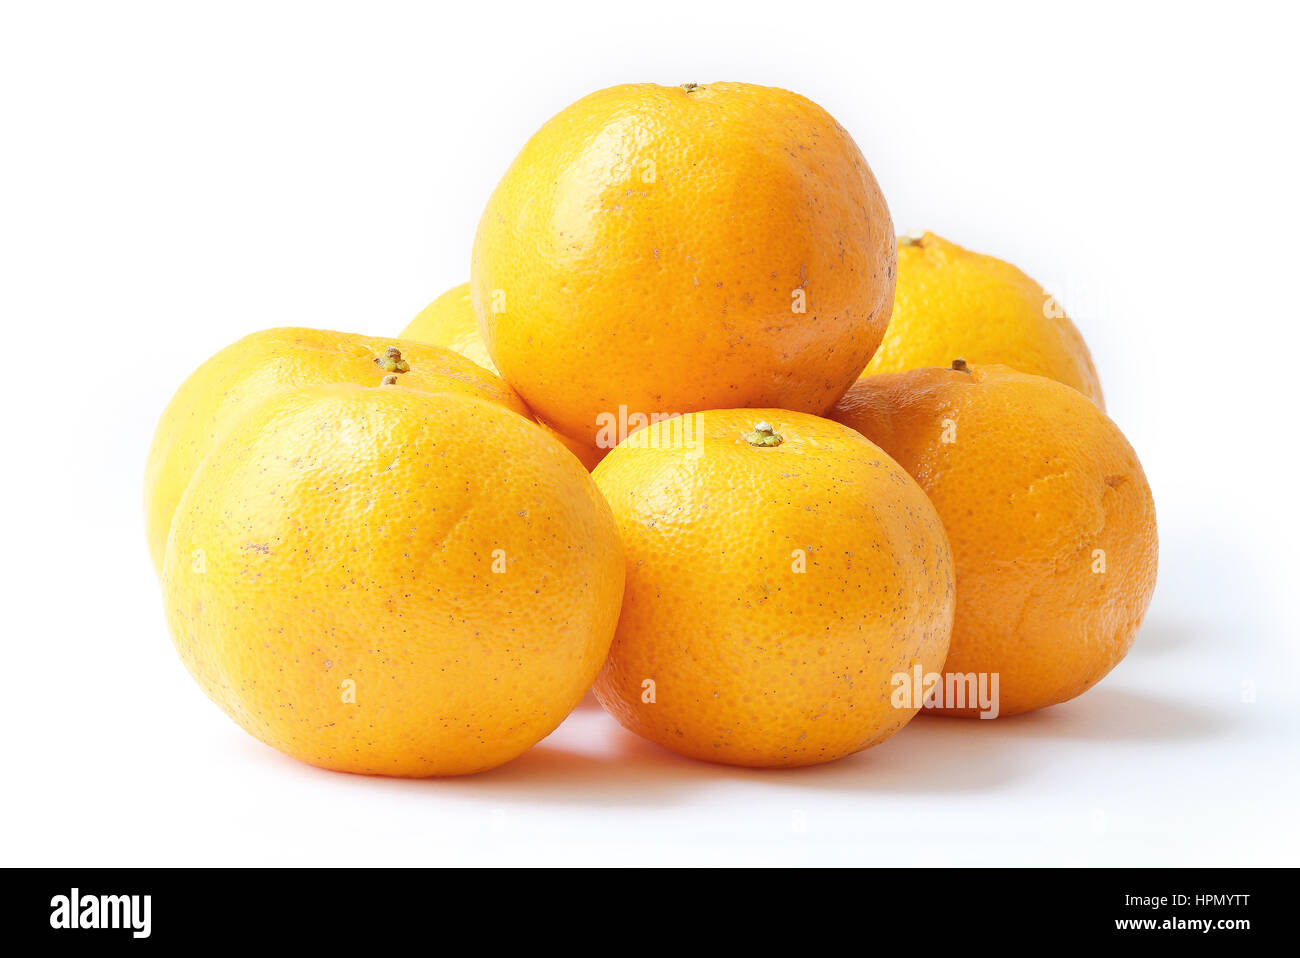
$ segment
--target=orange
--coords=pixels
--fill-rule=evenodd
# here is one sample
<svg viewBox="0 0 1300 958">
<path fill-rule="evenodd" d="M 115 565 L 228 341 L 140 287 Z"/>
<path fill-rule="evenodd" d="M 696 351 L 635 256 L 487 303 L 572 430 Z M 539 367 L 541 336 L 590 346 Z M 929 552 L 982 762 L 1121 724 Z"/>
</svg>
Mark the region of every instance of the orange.
<svg viewBox="0 0 1300 958">
<path fill-rule="evenodd" d="M 469 284 L 465 283 L 448 290 L 436 298 L 411 321 L 400 334 L 400 338 L 439 345 L 465 356 L 491 372 L 498 373 L 484 343 L 470 296 Z"/>
<path fill-rule="evenodd" d="M 614 87 L 589 95 L 552 118 L 525 145 L 487 203 L 474 243 L 470 283 L 474 304 L 495 366 L 541 417 L 569 436 L 594 444 L 606 418 L 713 409 L 771 405 L 822 414 L 860 374 L 884 333 L 892 304 L 896 244 L 887 205 L 865 160 L 849 134 L 820 106 L 790 91 L 739 83 L 676 86 L 641 84 Z"/>
<path fill-rule="evenodd" d="M 824 763 L 876 744 L 900 729 L 918 709 L 894 706 L 895 681 L 919 666 L 927 673 L 940 668 L 947 650 L 954 598 L 951 559 L 938 515 L 915 482 L 875 446 L 844 426 L 804 413 L 767 409 L 707 411 L 653 424 L 619 444 L 592 473 L 618 520 L 627 555 L 627 590 L 615 640 L 594 689 L 598 700 L 625 728 L 689 757 L 745 766 L 776 767 Z"/>
<path fill-rule="evenodd" d="M 514 392 L 497 377 L 452 351 L 408 341 L 302 328 L 276 328 L 253 333 L 212 356 L 184 382 L 166 408 L 157 427 L 148 458 L 144 488 L 147 539 L 156 570 L 161 571 L 166 538 L 178 502 L 197 466 L 226 431 L 250 408 L 273 392 L 316 383 L 347 382 L 376 386 L 384 374 L 396 375 L 413 388 L 478 396 L 528 416 L 528 409 Z M 389 349 L 397 350 L 397 360 L 388 358 Z"/>
<path fill-rule="evenodd" d="M 465 356 L 492 372 L 497 373 L 483 341 L 466 283 L 448 290 L 434 300 L 411 321 L 401 333 L 402 339 L 424 342 L 444 347 Z M 590 471 L 608 451 L 558 433 L 543 420 L 538 423 L 555 435 Z"/>
<path fill-rule="evenodd" d="M 403 776 L 458 775 L 494 767 L 520 754 L 555 728 L 586 693 L 605 656 L 617 619 L 623 584 L 623 558 L 614 519 L 589 476 L 555 439 L 503 405 L 462 395 L 425 393 L 402 385 L 371 386 L 337 383 L 272 392 L 230 428 L 194 472 L 173 521 L 162 575 L 168 622 L 182 660 L 206 693 L 242 727 L 267 744 L 313 765 L 342 771 Z"/>
<path fill-rule="evenodd" d="M 919 238 L 899 240 L 896 290 L 893 311 L 883 342 L 865 369 L 865 375 L 947 365 L 958 356 L 974 365 L 1003 364 L 1030 374 L 1046 376 L 1079 390 L 1104 408 L 1102 389 L 1086 343 L 1057 300 L 1018 268 L 992 256 L 974 253 L 929 232 Z"/>
<path fill-rule="evenodd" d="M 933 368 L 865 377 L 839 403 L 831 416 L 861 432 L 899 462 L 924 488 L 944 522 L 956 567 L 957 600 L 952 642 L 944 672 L 954 676 L 998 674 L 1000 714 L 1010 715 L 1063 702 L 1085 692 L 1126 655 L 1148 606 L 1157 576 L 1157 529 L 1151 492 L 1139 460 L 1118 427 L 1093 403 L 1068 386 L 998 365 L 969 366 L 959 361 L 950 369 Z M 953 714 L 972 715 L 975 710 L 949 705 Z"/>
</svg>

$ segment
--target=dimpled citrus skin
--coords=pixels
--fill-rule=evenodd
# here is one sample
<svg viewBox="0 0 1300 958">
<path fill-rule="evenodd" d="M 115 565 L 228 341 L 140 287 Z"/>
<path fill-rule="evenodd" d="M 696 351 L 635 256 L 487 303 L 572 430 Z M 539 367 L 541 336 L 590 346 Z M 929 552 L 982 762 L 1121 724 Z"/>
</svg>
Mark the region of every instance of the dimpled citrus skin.
<svg viewBox="0 0 1300 958">
<path fill-rule="evenodd" d="M 448 290 L 431 302 L 402 331 L 401 338 L 439 345 L 465 356 L 491 372 L 499 374 L 484 343 L 471 299 L 469 283 L 465 283 Z"/>
<path fill-rule="evenodd" d="M 974 365 L 999 364 L 1056 380 L 1079 390 L 1104 408 L 1102 390 L 1088 347 L 1057 301 L 1017 267 L 991 256 L 975 253 L 928 232 L 918 239 L 900 239 L 894 307 L 884 339 L 863 375 L 949 365 L 956 356 Z"/>
<path fill-rule="evenodd" d="M 892 303 L 896 242 L 886 202 L 856 144 L 829 114 L 803 96 L 739 82 L 682 87 L 641 84 L 613 87 L 585 97 L 550 120 L 526 144 L 489 200 L 476 234 L 471 269 L 472 297 L 494 364 L 540 416 L 568 435 L 593 442 L 599 413 L 617 414 L 620 405 L 645 415 L 748 406 L 777 406 L 822 414 L 860 374 L 882 337 Z"/>
<path fill-rule="evenodd" d="M 623 586 L 623 557 L 613 517 L 588 475 L 561 446 L 535 424 L 497 404 L 469 397 L 425 393 L 403 387 L 331 384 L 273 394 L 239 421 L 197 471 L 180 504 L 169 541 L 163 579 L 168 621 L 180 656 L 203 689 L 243 728 L 269 745 L 313 765 L 343 771 L 401 776 L 457 775 L 488 769 L 517 756 L 554 729 L 586 693 L 606 653 L 616 623 Z"/>
<path fill-rule="evenodd" d="M 673 423 L 657 423 L 619 444 L 592 474 L 616 515 L 627 553 L 627 587 L 616 638 L 595 686 L 597 699 L 625 728 L 691 758 L 755 767 L 801 766 L 834 760 L 879 742 L 904 726 L 917 710 L 892 707 L 891 678 L 918 665 L 937 672 L 946 654 L 954 600 L 951 560 L 938 516 L 916 483 L 880 450 L 849 429 L 812 415 L 769 409 L 710 411 L 692 415 L 698 448 L 672 448 Z M 784 441 L 779 446 L 755 447 L 746 438 L 764 419 Z M 643 701 L 645 680 L 654 681 L 655 702 Z"/>
<path fill-rule="evenodd" d="M 400 336 L 404 339 L 415 340 L 441 346 L 463 355 L 494 373 L 498 372 L 487 352 L 469 294 L 469 284 L 465 283 L 449 290 L 434 300 L 409 323 Z M 591 471 L 608 450 L 587 444 L 558 432 L 545 422 L 538 419 L 539 424 L 552 433 Z"/>
<path fill-rule="evenodd" d="M 524 403 L 500 378 L 449 350 L 410 341 L 303 328 L 274 328 L 253 333 L 213 355 L 183 383 L 166 408 L 155 431 L 147 463 L 144 487 L 147 538 L 156 571 L 161 572 L 165 544 L 176 505 L 200 462 L 226 431 L 250 408 L 275 391 L 317 383 L 348 382 L 376 386 L 390 371 L 375 362 L 390 347 L 397 347 L 410 370 L 392 373 L 412 388 L 477 396 L 494 401 L 521 414 L 530 414 Z"/>
<path fill-rule="evenodd" d="M 1152 495 L 1138 458 L 1116 425 L 1078 392 L 1052 380 L 993 365 L 962 371 L 933 368 L 863 378 L 830 414 L 874 441 L 917 479 L 943 518 L 956 567 L 957 607 L 946 672 L 999 672 L 1000 714 L 1010 715 L 1060 703 L 1081 694 L 1108 673 L 1127 653 L 1151 599 L 1157 572 L 1157 527 Z"/>
</svg>

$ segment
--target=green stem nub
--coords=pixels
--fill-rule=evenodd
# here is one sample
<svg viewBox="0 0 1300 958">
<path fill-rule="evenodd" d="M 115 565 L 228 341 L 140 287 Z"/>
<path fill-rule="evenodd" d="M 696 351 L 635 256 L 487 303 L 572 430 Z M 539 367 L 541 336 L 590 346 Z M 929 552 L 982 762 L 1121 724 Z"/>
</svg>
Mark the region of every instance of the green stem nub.
<svg viewBox="0 0 1300 958">
<path fill-rule="evenodd" d="M 773 427 L 768 423 L 764 421 L 755 424 L 754 431 L 744 437 L 745 441 L 756 447 L 773 447 L 779 445 L 784 441 L 782 436 L 775 433 Z"/>
<path fill-rule="evenodd" d="M 953 361 L 951 367 L 952 370 L 970 374 L 970 368 L 964 359 L 959 358 L 954 360 Z"/>
<path fill-rule="evenodd" d="M 691 82 L 693 83 L 686 83 L 681 85 L 682 89 L 688 94 L 697 92 L 698 90 L 702 89 L 702 85 L 697 83 Z"/>
<path fill-rule="evenodd" d="M 385 349 L 384 355 L 374 359 L 375 363 L 387 372 L 392 373 L 404 373 L 410 370 L 409 364 L 403 359 L 400 350 L 396 347 L 390 346 Z"/>
</svg>

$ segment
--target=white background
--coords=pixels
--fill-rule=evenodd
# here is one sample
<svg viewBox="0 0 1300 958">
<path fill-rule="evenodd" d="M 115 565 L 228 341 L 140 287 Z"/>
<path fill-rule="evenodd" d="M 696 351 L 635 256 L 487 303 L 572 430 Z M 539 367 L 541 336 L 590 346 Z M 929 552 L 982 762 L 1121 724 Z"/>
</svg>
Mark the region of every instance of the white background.
<svg viewBox="0 0 1300 958">
<path fill-rule="evenodd" d="M 0 15 L 0 312 L 8 344 L 4 375 L 2 761 L 0 862 L 38 865 L 510 863 L 1297 864 L 1297 582 L 1297 184 L 1295 33 L 1274 7 L 1240 2 L 1218 15 L 1176 4 L 1086 4 L 1052 13 L 1039 4 L 690 3 L 474 4 L 5 4 Z M 1141 454 L 1157 499 L 1162 546 L 1159 588 L 1133 652 L 1101 686 L 1071 704 L 997 723 L 919 719 L 882 746 L 825 768 L 759 773 L 691 763 L 640 741 L 589 706 L 517 762 L 472 779 L 410 782 L 335 775 L 297 764 L 247 737 L 203 697 L 172 651 L 144 540 L 139 486 L 151 431 L 172 390 L 206 356 L 255 328 L 297 324 L 393 335 L 436 293 L 467 278 L 469 244 L 487 194 L 526 138 L 548 117 L 590 90 L 630 80 L 675 83 L 726 79 L 791 87 L 823 104 L 854 134 L 886 192 L 899 229 L 927 229 L 1015 262 L 1060 295 L 1093 348 L 1111 412 Z"/>
</svg>

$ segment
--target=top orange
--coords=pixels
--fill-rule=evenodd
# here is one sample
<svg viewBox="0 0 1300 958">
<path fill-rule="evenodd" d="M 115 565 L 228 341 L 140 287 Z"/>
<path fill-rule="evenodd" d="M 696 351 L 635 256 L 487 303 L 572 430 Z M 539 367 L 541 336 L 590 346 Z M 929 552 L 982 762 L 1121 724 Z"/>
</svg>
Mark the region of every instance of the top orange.
<svg viewBox="0 0 1300 958">
<path fill-rule="evenodd" d="M 896 253 L 893 227 L 884 198 L 863 156 L 849 134 L 817 104 L 785 90 L 740 83 L 670 86 L 643 84 L 617 86 L 585 97 L 547 122 L 527 143 L 492 195 L 478 227 L 471 268 L 472 297 L 492 360 L 540 417 L 567 434 L 593 442 L 611 417 L 644 415 L 751 406 L 770 406 L 820 414 L 860 375 L 882 338 L 892 307 Z"/>
</svg>

